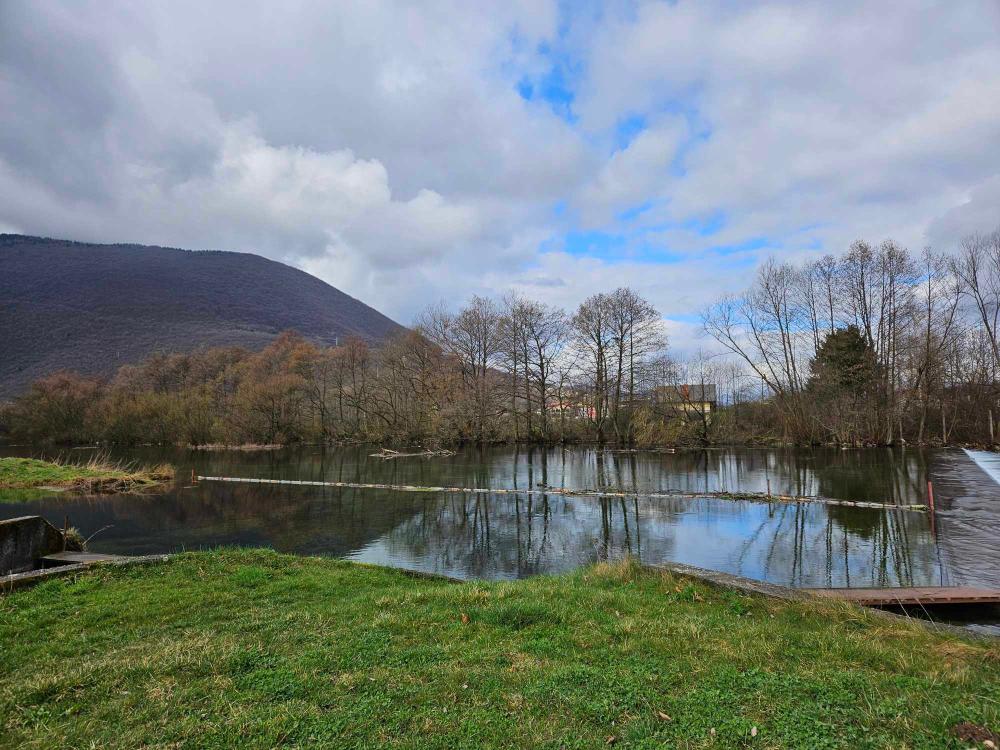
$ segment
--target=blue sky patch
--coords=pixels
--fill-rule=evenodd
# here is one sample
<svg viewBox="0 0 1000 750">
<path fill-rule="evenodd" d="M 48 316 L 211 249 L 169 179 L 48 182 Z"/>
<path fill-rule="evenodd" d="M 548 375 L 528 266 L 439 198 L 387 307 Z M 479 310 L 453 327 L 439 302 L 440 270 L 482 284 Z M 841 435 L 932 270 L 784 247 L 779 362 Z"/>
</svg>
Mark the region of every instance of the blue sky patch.
<svg viewBox="0 0 1000 750">
<path fill-rule="evenodd" d="M 719 232 L 726 225 L 726 216 L 724 212 L 720 210 L 703 219 L 690 219 L 681 223 L 682 228 L 696 233 L 702 237 L 709 237 Z"/>
<path fill-rule="evenodd" d="M 645 116 L 637 114 L 633 114 L 618 121 L 615 130 L 616 147 L 620 150 L 625 150 L 639 134 L 647 128 L 647 121 Z"/>
<path fill-rule="evenodd" d="M 538 55 L 548 62 L 548 69 L 536 76 L 523 75 L 517 82 L 515 88 L 522 99 L 532 102 L 539 101 L 547 103 L 555 115 L 570 123 L 575 123 L 578 119 L 572 109 L 575 98 L 574 85 L 582 73 L 582 64 L 574 59 L 569 53 L 554 49 L 548 43 L 541 43 L 537 49 Z"/>
<path fill-rule="evenodd" d="M 571 255 L 601 258 L 607 260 L 619 257 L 620 251 L 625 248 L 626 240 L 622 235 L 599 231 L 572 231 L 566 233 L 564 240 L 564 250 Z"/>
<path fill-rule="evenodd" d="M 654 205 L 654 200 L 648 200 L 644 202 L 628 208 L 621 211 L 616 215 L 616 219 L 620 221 L 627 222 L 632 221 L 651 209 Z"/>
</svg>

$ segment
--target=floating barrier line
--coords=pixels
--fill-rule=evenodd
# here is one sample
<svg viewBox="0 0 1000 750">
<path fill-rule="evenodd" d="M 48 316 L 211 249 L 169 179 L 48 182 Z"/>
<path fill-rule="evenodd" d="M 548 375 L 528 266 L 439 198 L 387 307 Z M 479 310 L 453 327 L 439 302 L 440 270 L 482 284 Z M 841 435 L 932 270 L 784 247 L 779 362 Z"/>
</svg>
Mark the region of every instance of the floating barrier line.
<svg viewBox="0 0 1000 750">
<path fill-rule="evenodd" d="M 369 483 L 290 480 L 230 477 L 197 476 L 198 481 L 328 487 L 356 489 L 373 489 L 404 492 L 493 495 L 491 494 L 556 495 L 583 497 L 593 497 L 685 499 L 719 499 L 768 503 L 809 503 L 853 507 L 900 510 L 912 512 L 927 512 L 927 505 L 906 505 L 860 501 L 852 501 L 814 496 L 777 495 L 764 493 L 697 492 L 679 491 L 639 492 L 621 492 L 598 490 L 557 488 L 553 487 L 526 489 L 502 488 L 498 489 L 436 486 L 419 486 Z"/>
</svg>

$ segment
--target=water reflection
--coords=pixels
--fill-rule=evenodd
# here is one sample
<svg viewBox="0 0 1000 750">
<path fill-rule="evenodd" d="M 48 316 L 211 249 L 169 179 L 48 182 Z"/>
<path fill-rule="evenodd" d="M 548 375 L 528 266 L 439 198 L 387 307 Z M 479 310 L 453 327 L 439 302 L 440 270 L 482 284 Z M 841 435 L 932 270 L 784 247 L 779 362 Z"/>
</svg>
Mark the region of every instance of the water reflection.
<svg viewBox="0 0 1000 750">
<path fill-rule="evenodd" d="M 928 477 L 937 483 L 940 512 L 934 535 L 925 513 L 811 504 L 767 504 L 706 499 L 597 498 L 542 494 L 468 495 L 266 485 L 183 483 L 160 496 L 62 499 L 0 505 L 2 517 L 39 513 L 60 523 L 65 515 L 87 535 L 102 529 L 90 544 L 95 551 L 139 554 L 230 545 L 270 546 L 281 551 L 343 557 L 464 577 L 511 578 L 562 571 L 590 562 L 631 555 L 651 564 L 671 560 L 794 586 L 871 586 L 970 583 L 1000 585 L 996 555 L 983 553 L 983 528 L 995 539 L 1000 508 L 996 484 L 978 483 L 977 468 L 959 452 L 795 450 L 731 450 L 656 454 L 577 449 L 470 449 L 448 458 L 380 461 L 361 449 L 317 449 L 258 454 L 139 451 L 121 457 L 174 461 L 182 478 L 191 474 L 403 484 L 529 489 L 560 488 L 607 488 L 646 491 L 761 491 L 907 504 L 924 502 Z"/>
<path fill-rule="evenodd" d="M 673 560 L 794 586 L 863 586 L 938 583 L 946 578 L 924 515 L 900 511 L 863 510 L 808 504 L 765 504 L 709 500 L 669 500 L 569 498 L 560 495 L 450 497 L 444 500 L 428 500 L 412 517 L 351 555 L 355 559 L 466 577 L 516 577 L 567 570 L 585 563 L 631 555 L 649 563 Z"/>
</svg>

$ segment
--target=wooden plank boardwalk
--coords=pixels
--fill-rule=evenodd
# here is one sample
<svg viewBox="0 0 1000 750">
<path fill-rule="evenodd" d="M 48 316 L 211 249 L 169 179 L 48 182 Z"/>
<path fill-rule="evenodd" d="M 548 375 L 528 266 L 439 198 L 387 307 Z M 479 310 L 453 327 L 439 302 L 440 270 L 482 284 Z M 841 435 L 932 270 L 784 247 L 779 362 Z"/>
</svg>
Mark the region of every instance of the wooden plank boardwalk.
<svg viewBox="0 0 1000 750">
<path fill-rule="evenodd" d="M 824 597 L 844 600 L 867 606 L 910 605 L 988 604 L 1000 604 L 1000 590 L 996 590 L 961 586 L 939 587 L 862 588 L 808 589 L 811 593 Z"/>
</svg>

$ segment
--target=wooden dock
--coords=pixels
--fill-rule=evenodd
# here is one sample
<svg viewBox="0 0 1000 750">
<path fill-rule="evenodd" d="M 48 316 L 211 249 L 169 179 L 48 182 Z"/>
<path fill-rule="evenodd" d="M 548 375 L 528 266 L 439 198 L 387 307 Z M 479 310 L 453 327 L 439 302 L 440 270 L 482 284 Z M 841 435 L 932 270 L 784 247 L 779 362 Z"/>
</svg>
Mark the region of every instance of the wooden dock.
<svg viewBox="0 0 1000 750">
<path fill-rule="evenodd" d="M 996 590 L 961 586 L 939 587 L 862 588 L 812 589 L 808 589 L 811 593 L 823 597 L 849 601 L 863 606 L 924 605 L 941 605 L 1000 604 L 1000 590 Z"/>
</svg>

